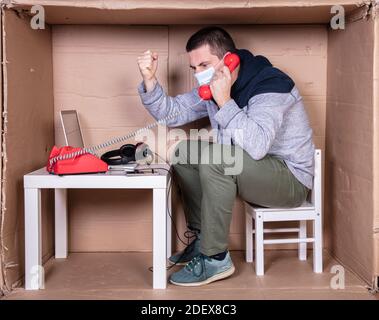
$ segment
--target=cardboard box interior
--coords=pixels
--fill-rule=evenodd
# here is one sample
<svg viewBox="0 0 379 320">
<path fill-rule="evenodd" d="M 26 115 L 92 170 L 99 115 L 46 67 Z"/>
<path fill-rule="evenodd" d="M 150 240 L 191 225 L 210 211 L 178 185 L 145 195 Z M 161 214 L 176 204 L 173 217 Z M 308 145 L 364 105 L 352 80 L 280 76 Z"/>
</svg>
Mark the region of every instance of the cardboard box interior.
<svg viewBox="0 0 379 320">
<path fill-rule="evenodd" d="M 275 66 L 290 74 L 302 94 L 314 133 L 315 145 L 323 150 L 324 186 L 325 247 L 338 260 L 371 285 L 379 273 L 378 163 L 377 137 L 378 125 L 378 81 L 379 35 L 378 21 L 372 18 L 374 3 L 356 9 L 355 1 L 333 1 L 343 5 L 352 18 L 343 31 L 329 29 L 330 1 L 268 1 L 240 2 L 192 1 L 186 4 L 175 1 L 162 1 L 158 4 L 152 1 L 132 2 L 111 1 L 106 4 L 101 1 L 38 1 L 45 9 L 47 26 L 44 30 L 32 30 L 27 10 L 36 1 L 15 1 L 2 11 L 3 103 L 2 140 L 1 239 L 0 287 L 4 292 L 22 284 L 24 258 L 23 217 L 23 175 L 45 165 L 49 152 L 54 144 L 63 145 L 62 129 L 59 120 L 59 110 L 74 108 L 78 110 L 86 145 L 93 145 L 150 123 L 153 119 L 140 103 L 136 88 L 141 79 L 136 62 L 136 57 L 148 48 L 159 53 L 158 79 L 171 96 L 188 91 L 194 84 L 184 45 L 191 34 L 205 24 L 222 24 L 231 34 L 239 48 L 250 49 L 253 53 L 267 56 Z M 151 193 L 147 191 L 69 190 L 69 247 L 71 252 L 152 251 Z M 53 256 L 53 192 L 43 190 L 42 225 L 44 262 Z M 236 200 L 230 234 L 230 250 L 244 250 L 244 222 L 242 201 Z M 174 190 L 173 216 L 181 234 L 185 228 L 184 216 L 176 190 Z M 169 142 L 170 131 L 159 127 L 159 139 Z M 208 126 L 207 120 L 183 126 L 187 129 Z M 182 247 L 173 237 L 178 249 Z"/>
</svg>

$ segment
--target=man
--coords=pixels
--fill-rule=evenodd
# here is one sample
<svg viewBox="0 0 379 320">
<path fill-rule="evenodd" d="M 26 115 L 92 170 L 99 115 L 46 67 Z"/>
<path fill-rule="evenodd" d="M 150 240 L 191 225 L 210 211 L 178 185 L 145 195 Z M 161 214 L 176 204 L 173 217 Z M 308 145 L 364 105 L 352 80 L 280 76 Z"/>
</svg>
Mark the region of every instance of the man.
<svg viewBox="0 0 379 320">
<path fill-rule="evenodd" d="M 175 152 L 179 160 L 173 167 L 181 192 L 188 228 L 197 235 L 184 251 L 170 257 L 169 261 L 174 264 L 185 264 L 184 268 L 170 276 L 171 283 L 184 286 L 195 286 L 202 285 L 231 276 L 235 269 L 228 250 L 228 236 L 234 199 L 238 196 L 250 203 L 267 207 L 273 206 L 294 207 L 301 205 L 311 188 L 314 171 L 314 145 L 312 139 L 312 133 L 302 100 L 297 88 L 290 77 L 275 67 L 264 56 L 255 56 L 247 50 L 237 49 L 230 35 L 222 28 L 210 26 L 202 29 L 191 36 L 186 45 L 190 63 L 197 79 L 211 78 L 210 85 L 213 99 L 201 101 L 196 87 L 191 92 L 171 97 L 167 96 L 155 77 L 158 60 L 157 54 L 147 51 L 138 58 L 138 65 L 143 79 L 138 88 L 142 103 L 156 119 L 161 119 L 170 114 L 181 111 L 179 115 L 167 121 L 167 126 L 174 127 L 208 116 L 213 128 L 217 130 L 217 143 L 190 140 L 180 142 Z M 223 159 L 209 163 L 205 161 L 205 155 L 221 155 L 224 149 L 240 156 L 243 165 L 240 173 L 226 174 L 229 164 Z M 227 52 L 236 53 L 240 58 L 240 64 L 232 73 L 223 63 L 223 58 Z M 191 164 L 191 154 L 201 161 Z"/>
</svg>

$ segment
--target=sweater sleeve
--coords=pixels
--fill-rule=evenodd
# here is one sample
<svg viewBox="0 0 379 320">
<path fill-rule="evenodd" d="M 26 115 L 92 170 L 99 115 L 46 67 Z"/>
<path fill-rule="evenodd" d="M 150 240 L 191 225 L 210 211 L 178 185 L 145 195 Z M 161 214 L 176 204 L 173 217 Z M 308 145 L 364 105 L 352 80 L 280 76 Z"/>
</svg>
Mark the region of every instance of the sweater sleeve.
<svg viewBox="0 0 379 320">
<path fill-rule="evenodd" d="M 215 115 L 215 119 L 223 129 L 230 129 L 232 138 L 234 142 L 249 153 L 253 159 L 258 160 L 263 158 L 269 151 L 275 139 L 277 133 L 282 124 L 284 116 L 291 106 L 295 103 L 296 99 L 291 93 L 265 93 L 253 97 L 249 100 L 246 114 L 233 99 L 229 100 Z"/>
<path fill-rule="evenodd" d="M 143 82 L 138 85 L 138 91 L 141 101 L 144 106 L 155 119 L 159 120 L 175 113 L 179 113 L 178 115 L 166 121 L 166 126 L 173 127 L 180 126 L 204 117 L 208 116 L 208 114 L 205 101 L 200 98 L 195 88 L 190 92 L 171 97 L 166 94 L 160 84 L 157 82 L 151 91 L 147 92 Z"/>
</svg>

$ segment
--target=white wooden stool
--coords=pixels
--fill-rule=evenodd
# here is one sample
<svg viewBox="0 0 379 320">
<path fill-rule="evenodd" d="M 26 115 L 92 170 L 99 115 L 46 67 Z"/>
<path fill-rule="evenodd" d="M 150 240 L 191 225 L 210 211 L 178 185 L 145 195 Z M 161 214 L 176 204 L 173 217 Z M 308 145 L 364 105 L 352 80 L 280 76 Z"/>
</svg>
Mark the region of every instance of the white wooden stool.
<svg viewBox="0 0 379 320">
<path fill-rule="evenodd" d="M 317 273 L 321 273 L 323 269 L 322 256 L 323 243 L 322 238 L 322 208 L 321 185 L 321 149 L 315 149 L 315 173 L 313 181 L 313 187 L 308 196 L 308 198 L 300 207 L 292 208 L 265 208 L 253 206 L 246 202 L 245 203 L 246 231 L 246 262 L 253 262 L 253 233 L 255 233 L 255 246 L 256 260 L 255 267 L 257 276 L 264 275 L 264 244 L 270 244 L 299 243 L 299 260 L 307 260 L 307 243 L 313 243 L 313 270 Z M 299 228 L 286 228 L 264 229 L 264 222 L 279 222 L 282 221 L 299 221 Z M 264 233 L 297 233 L 298 237 L 286 239 L 264 239 Z M 313 221 L 313 238 L 307 238 L 307 220 Z M 255 230 L 253 230 L 253 219 L 255 222 Z"/>
</svg>

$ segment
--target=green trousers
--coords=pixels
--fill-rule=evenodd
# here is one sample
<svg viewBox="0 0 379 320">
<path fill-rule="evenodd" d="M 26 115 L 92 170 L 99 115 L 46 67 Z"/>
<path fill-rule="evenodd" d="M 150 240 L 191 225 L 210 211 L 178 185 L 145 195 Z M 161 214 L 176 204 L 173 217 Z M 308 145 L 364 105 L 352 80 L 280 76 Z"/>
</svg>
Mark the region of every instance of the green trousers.
<svg viewBox="0 0 379 320">
<path fill-rule="evenodd" d="M 267 207 L 295 207 L 301 205 L 307 196 L 309 189 L 299 182 L 290 171 L 283 160 L 274 156 L 266 155 L 262 160 L 254 160 L 248 153 L 238 146 L 234 145 L 222 145 L 200 140 L 183 140 L 177 146 L 173 154 L 172 163 L 175 179 L 180 189 L 188 229 L 197 229 L 201 231 L 200 246 L 200 252 L 208 256 L 213 255 L 226 251 L 228 247 L 228 237 L 234 202 L 237 195 L 244 200 L 252 204 Z"/>
</svg>

